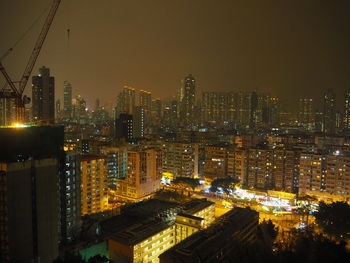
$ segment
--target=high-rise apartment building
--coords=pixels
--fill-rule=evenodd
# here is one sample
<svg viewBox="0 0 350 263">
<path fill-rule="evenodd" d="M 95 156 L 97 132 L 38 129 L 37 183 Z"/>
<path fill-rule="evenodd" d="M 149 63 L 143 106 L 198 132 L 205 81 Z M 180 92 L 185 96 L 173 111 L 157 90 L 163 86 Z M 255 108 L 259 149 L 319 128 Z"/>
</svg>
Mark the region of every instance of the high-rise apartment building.
<svg viewBox="0 0 350 263">
<path fill-rule="evenodd" d="M 322 132 L 323 130 L 324 122 L 323 115 L 324 115 L 322 111 L 317 110 L 315 113 L 315 132 Z"/>
<path fill-rule="evenodd" d="M 106 156 L 84 156 L 81 160 L 81 202 L 82 206 L 81 211 L 81 215 L 97 213 L 101 212 L 108 209 L 108 197 L 107 188 L 108 178 Z"/>
<path fill-rule="evenodd" d="M 146 111 L 150 111 L 152 106 L 152 96 L 151 92 L 144 90 L 140 90 L 139 93 L 139 106 L 142 106 L 145 110 Z"/>
<path fill-rule="evenodd" d="M 270 96 L 271 95 L 265 95 L 262 100 L 261 102 L 261 106 L 262 122 L 264 125 L 271 126 L 278 126 L 279 124 L 279 98 Z"/>
<path fill-rule="evenodd" d="M 124 86 L 122 90 L 118 95 L 117 97 L 116 112 L 116 116 L 118 116 L 121 114 L 133 114 L 133 112 L 135 105 L 135 89 L 128 86 Z"/>
<path fill-rule="evenodd" d="M 127 147 L 106 147 L 101 149 L 101 153 L 106 156 L 107 156 L 107 163 L 108 183 L 108 187 L 115 189 L 117 183 L 117 179 L 121 179 L 126 178 L 127 174 Z"/>
<path fill-rule="evenodd" d="M 247 127 L 249 124 L 249 104 L 250 106 L 249 99 L 249 95 L 245 93 L 241 92 L 237 92 L 239 93 L 231 93 L 229 96 L 231 103 L 228 104 L 231 104 L 233 99 L 233 105 L 235 108 L 235 112 L 236 112 L 234 121 L 238 123 L 242 127 Z M 231 109 L 232 105 L 230 105 Z"/>
<path fill-rule="evenodd" d="M 195 97 L 196 81 L 194 77 L 190 74 L 184 78 L 182 85 L 180 89 L 179 99 L 180 107 L 180 118 L 183 124 L 187 125 L 192 123 L 193 122 L 193 118 L 195 106 Z"/>
<path fill-rule="evenodd" d="M 73 118 L 77 123 L 84 124 L 87 122 L 88 117 L 86 100 L 80 95 L 77 95 L 72 101 L 72 116 Z"/>
<path fill-rule="evenodd" d="M 280 149 L 274 149 L 273 154 L 274 154 L 273 169 L 274 167 L 273 176 L 273 180 L 274 190 L 288 192 L 292 193 L 296 193 L 298 189 L 299 167 L 299 163 L 300 153 L 294 150 Z"/>
<path fill-rule="evenodd" d="M 313 99 L 309 98 L 303 98 L 298 100 L 298 121 L 299 125 L 305 129 L 310 131 L 314 129 L 315 125 L 315 117 L 313 107 Z"/>
<path fill-rule="evenodd" d="M 147 123 L 146 118 L 146 113 L 145 109 L 141 106 L 136 106 L 134 109 L 134 113 L 132 117 L 133 129 L 133 138 L 135 138 L 140 139 L 144 137 L 145 125 Z"/>
<path fill-rule="evenodd" d="M 198 174 L 198 145 L 193 143 L 169 142 L 163 142 L 163 172 L 171 174 L 174 178 L 179 177 L 192 177 Z"/>
<path fill-rule="evenodd" d="M 250 92 L 249 101 L 249 124 L 250 128 L 256 128 L 257 125 L 259 120 L 258 113 L 258 104 L 259 102 L 258 95 L 255 91 L 251 93 Z"/>
<path fill-rule="evenodd" d="M 133 116 L 129 114 L 120 114 L 118 118 L 116 119 L 115 124 L 115 138 L 118 139 L 123 139 L 129 142 L 133 139 Z"/>
<path fill-rule="evenodd" d="M 55 115 L 56 119 L 62 118 L 61 117 L 61 102 L 59 98 L 57 101 L 56 99 L 55 111 L 56 109 Z"/>
<path fill-rule="evenodd" d="M 303 194 L 309 191 L 318 192 L 325 190 L 325 161 L 322 154 L 310 153 L 302 153 L 300 157 L 300 166 L 299 189 L 299 194 Z"/>
<path fill-rule="evenodd" d="M 302 153 L 300 157 L 300 167 L 299 190 L 299 195 L 314 195 L 322 197 L 329 197 L 333 199 L 344 200 L 349 200 L 350 196 L 350 157 L 349 153 L 336 150 L 328 154 Z"/>
<path fill-rule="evenodd" d="M 65 215 L 60 209 L 60 196 L 65 195 L 65 190 L 62 186 L 64 160 L 63 145 L 63 127 L 47 126 L 30 126 L 32 127 L 0 128 L 0 143 L 1 147 L 0 160 L 0 261 L 5 263 L 10 262 L 52 262 L 58 255 L 58 245 L 61 238 L 59 228 L 65 221 Z"/>
<path fill-rule="evenodd" d="M 116 193 L 119 197 L 124 198 L 130 200 L 138 200 L 147 196 L 158 190 L 160 186 L 160 181 L 162 174 L 162 153 L 160 150 L 152 149 L 144 149 L 134 148 L 132 149 L 128 149 L 126 158 L 122 161 L 126 163 L 127 170 L 125 178 L 121 178 L 116 180 Z"/>
<path fill-rule="evenodd" d="M 297 192 L 298 187 L 299 167 L 299 159 L 300 153 L 296 150 L 289 150 L 281 148 L 271 149 L 259 149 L 251 148 L 249 149 L 230 149 L 227 153 L 227 175 L 239 178 L 241 185 L 248 188 L 269 189 L 294 193 Z"/>
<path fill-rule="evenodd" d="M 61 187 L 65 188 L 65 194 L 60 196 L 61 206 L 61 210 L 63 215 L 62 219 L 61 230 L 62 239 L 63 243 L 68 243 L 73 240 L 78 236 L 81 224 L 81 180 L 80 169 L 81 155 L 73 151 L 67 151 L 65 155 L 65 166 L 63 176 L 60 183 Z"/>
<path fill-rule="evenodd" d="M 325 92 L 324 97 L 323 120 L 323 131 L 324 133 L 333 134 L 335 133 L 336 123 L 336 108 L 335 103 L 336 103 L 335 99 L 335 95 L 332 89 L 329 89 Z"/>
<path fill-rule="evenodd" d="M 201 120 L 205 122 L 214 122 L 220 124 L 227 122 L 235 123 L 242 127 L 248 127 L 255 128 L 262 120 L 262 110 L 264 103 L 269 107 L 269 113 L 273 114 L 267 116 L 267 122 L 277 121 L 275 117 L 273 108 L 264 97 L 264 99 L 255 92 L 248 93 L 240 92 L 202 92 L 201 111 Z"/>
<path fill-rule="evenodd" d="M 226 177 L 227 175 L 227 148 L 224 146 L 216 145 L 218 146 L 215 145 L 211 146 L 205 146 L 204 148 L 205 154 L 204 175 L 206 177 L 216 178 L 219 177 Z"/>
<path fill-rule="evenodd" d="M 152 102 L 152 96 L 151 92 L 144 90 L 140 90 L 139 93 L 139 107 L 142 107 L 143 109 L 143 113 L 144 123 L 148 128 L 151 124 L 151 120 Z M 137 111 L 138 106 L 137 108 L 136 106 L 134 110 Z M 136 113 L 135 111 L 134 114 Z"/>
<path fill-rule="evenodd" d="M 203 92 L 202 95 L 201 107 L 202 115 L 201 117 L 202 121 L 207 122 L 205 121 L 210 121 L 212 117 L 211 116 L 212 112 L 211 109 L 211 105 L 210 92 Z"/>
<path fill-rule="evenodd" d="M 64 91 L 63 104 L 63 117 L 68 119 L 72 117 L 72 88 L 71 83 L 67 82 L 69 81 L 64 81 L 63 86 Z"/>
<path fill-rule="evenodd" d="M 162 119 L 163 123 L 167 126 L 172 128 L 176 127 L 179 122 L 179 118 L 178 120 L 179 114 L 179 104 L 177 100 L 173 99 L 170 99 L 172 100 L 166 102 L 164 107 Z"/>
<path fill-rule="evenodd" d="M 263 189 L 273 189 L 273 154 L 272 150 L 264 149 L 248 149 L 247 164 L 248 165 L 247 172 L 247 179 L 245 180 L 248 187 L 252 188 Z"/>
<path fill-rule="evenodd" d="M 247 151 L 243 149 L 229 149 L 227 153 L 227 176 L 235 177 L 238 178 L 241 185 L 246 185 L 245 181 L 243 180 L 246 180 L 247 168 Z"/>
<path fill-rule="evenodd" d="M 55 90 L 54 77 L 50 76 L 50 69 L 44 66 L 39 69 L 39 76 L 32 76 L 32 117 L 34 122 L 40 121 L 38 122 L 54 123 L 55 117 Z"/>
<path fill-rule="evenodd" d="M 162 101 L 158 98 L 154 98 L 151 103 L 150 120 L 150 124 L 154 127 L 160 127 L 162 115 Z"/>
<path fill-rule="evenodd" d="M 219 122 L 227 121 L 227 93 L 223 92 L 203 92 L 202 95 L 202 103 L 201 107 L 202 111 L 202 119 L 203 121 L 216 122 L 221 123 Z"/>
<path fill-rule="evenodd" d="M 237 113 L 236 102 L 234 92 L 228 92 L 227 95 L 227 121 L 233 122 L 236 121 L 237 117 Z"/>
<path fill-rule="evenodd" d="M 350 90 L 346 90 L 348 91 L 345 94 L 344 106 L 343 121 L 343 125 L 344 129 L 349 130 L 350 130 Z"/>
<path fill-rule="evenodd" d="M 343 196 L 345 200 L 350 200 L 350 154 L 347 152 L 334 151 L 333 153 L 328 155 L 326 160 L 325 183 L 325 188 L 326 192 L 332 195 Z"/>
</svg>

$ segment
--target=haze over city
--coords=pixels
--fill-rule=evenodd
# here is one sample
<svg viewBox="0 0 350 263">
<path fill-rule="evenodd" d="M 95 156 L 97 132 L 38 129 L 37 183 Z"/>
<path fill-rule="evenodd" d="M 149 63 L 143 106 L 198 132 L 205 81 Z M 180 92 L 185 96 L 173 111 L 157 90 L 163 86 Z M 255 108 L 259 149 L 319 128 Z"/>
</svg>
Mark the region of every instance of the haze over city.
<svg viewBox="0 0 350 263">
<path fill-rule="evenodd" d="M 350 63 L 350 37 L 349 33 L 350 18 L 348 14 L 350 5 L 349 1 L 229 1 L 186 1 L 182 0 L 172 1 L 115 1 L 73 0 L 62 2 L 32 74 L 38 74 L 38 68 L 43 65 L 51 68 L 51 73 L 56 79 L 56 98 L 63 98 L 63 80 L 72 82 L 74 95 L 80 94 L 87 100 L 89 108 L 93 106 L 96 96 L 102 101 L 115 101 L 116 94 L 121 91 L 123 85 L 149 90 L 156 96 L 164 98 L 175 94 L 184 75 L 191 73 L 196 77 L 198 98 L 201 91 L 252 91 L 269 92 L 287 102 L 292 103 L 300 97 L 313 97 L 320 104 L 323 91 L 331 87 L 339 97 L 349 87 Z M 2 37 L 0 48 L 1 55 L 11 47 L 50 3 L 45 0 L 34 0 L 28 1 L 15 0 L 1 2 L 0 17 L 4 25 L 0 30 Z M 6 58 L 3 62 L 10 74 L 19 78 L 22 73 L 44 19 L 45 14 L 41 19 Z M 2 77 L 0 83 L 5 83 Z"/>
</svg>

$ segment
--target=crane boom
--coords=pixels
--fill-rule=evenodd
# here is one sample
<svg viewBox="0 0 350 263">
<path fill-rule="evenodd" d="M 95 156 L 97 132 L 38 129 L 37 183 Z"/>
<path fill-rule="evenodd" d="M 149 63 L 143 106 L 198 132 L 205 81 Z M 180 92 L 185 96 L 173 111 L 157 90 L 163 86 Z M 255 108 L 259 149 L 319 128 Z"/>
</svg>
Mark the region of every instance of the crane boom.
<svg viewBox="0 0 350 263">
<path fill-rule="evenodd" d="M 30 57 L 23 74 L 18 84 L 18 88 L 16 88 L 15 82 L 12 81 L 1 61 L 0 62 L 0 70 L 5 78 L 7 83 L 11 87 L 12 92 L 2 90 L 0 93 L 0 98 L 4 98 L 15 99 L 16 111 L 16 119 L 20 121 L 23 120 L 24 108 L 27 98 L 23 98 L 23 93 L 33 69 L 49 30 L 53 21 L 54 17 L 61 2 L 61 0 L 53 0 L 51 7 L 42 29 L 38 37 L 33 50 Z"/>
<path fill-rule="evenodd" d="M 21 97 L 21 96 L 18 91 L 10 77 L 6 71 L 4 67 L 1 62 L 0 60 L 0 70 L 5 78 L 7 83 L 8 83 L 10 87 L 12 90 L 12 96 Z M 0 99 L 2 97 L 1 95 Z"/>
<path fill-rule="evenodd" d="M 43 27 L 40 33 L 35 45 L 25 69 L 21 79 L 19 83 L 19 93 L 22 95 L 37 59 L 42 47 L 52 23 L 55 15 L 60 4 L 61 0 L 54 0 L 48 15 L 46 19 Z"/>
</svg>

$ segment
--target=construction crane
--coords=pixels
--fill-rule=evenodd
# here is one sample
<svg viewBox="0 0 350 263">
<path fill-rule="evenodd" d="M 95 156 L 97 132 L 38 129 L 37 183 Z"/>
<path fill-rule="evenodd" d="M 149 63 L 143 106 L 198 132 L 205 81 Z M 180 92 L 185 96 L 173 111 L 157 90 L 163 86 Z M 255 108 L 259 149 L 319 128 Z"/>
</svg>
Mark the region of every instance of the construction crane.
<svg viewBox="0 0 350 263">
<path fill-rule="evenodd" d="M 34 48 L 32 52 L 23 74 L 20 80 L 16 82 L 12 81 L 1 61 L 0 62 L 0 70 L 4 77 L 10 89 L 3 88 L 0 92 L 0 98 L 10 99 L 14 99 L 16 122 L 22 123 L 24 119 L 25 109 L 25 104 L 29 104 L 30 100 L 26 95 L 22 96 L 34 66 L 42 47 L 45 40 L 58 8 L 62 0 L 53 0 L 51 7 L 42 29 L 35 44 Z M 11 47 L 5 55 L 12 51 Z"/>
</svg>

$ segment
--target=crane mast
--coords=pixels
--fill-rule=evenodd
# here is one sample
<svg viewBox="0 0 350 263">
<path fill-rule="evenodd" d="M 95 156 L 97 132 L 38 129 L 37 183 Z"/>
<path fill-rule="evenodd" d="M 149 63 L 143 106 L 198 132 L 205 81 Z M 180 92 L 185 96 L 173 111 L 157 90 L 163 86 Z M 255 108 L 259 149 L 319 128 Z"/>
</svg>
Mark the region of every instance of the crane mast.
<svg viewBox="0 0 350 263">
<path fill-rule="evenodd" d="M 0 70 L 11 90 L 4 90 L 4 89 L 0 91 L 0 98 L 10 99 L 14 99 L 16 122 L 23 122 L 24 118 L 25 108 L 25 104 L 29 102 L 29 98 L 23 95 L 26 86 L 40 52 L 49 30 L 52 24 L 54 17 L 61 2 L 61 0 L 53 0 L 50 10 L 40 33 L 34 47 L 21 79 L 17 82 L 13 82 L 0 60 Z"/>
</svg>

